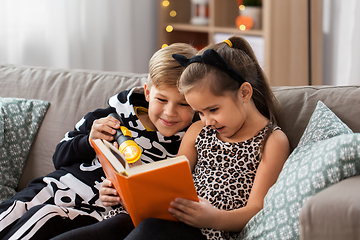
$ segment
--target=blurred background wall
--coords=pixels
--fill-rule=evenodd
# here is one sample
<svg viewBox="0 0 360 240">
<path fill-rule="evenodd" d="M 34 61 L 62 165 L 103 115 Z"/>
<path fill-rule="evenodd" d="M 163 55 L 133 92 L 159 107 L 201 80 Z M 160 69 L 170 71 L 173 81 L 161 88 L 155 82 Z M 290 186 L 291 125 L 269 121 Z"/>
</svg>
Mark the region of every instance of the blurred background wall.
<svg viewBox="0 0 360 240">
<path fill-rule="evenodd" d="M 153 53 L 157 50 L 158 22 L 158 8 L 159 2 L 155 0 L 0 0 L 0 64 L 9 64 L 43 66 L 62 68 L 73 68 L 143 73 L 148 71 L 148 62 Z M 323 1 L 323 84 L 332 85 L 343 85 L 360 84 L 360 13 L 360 0 L 316 0 Z"/>
<path fill-rule="evenodd" d="M 64 68 L 74 68 L 115 71 L 148 72 L 148 62 L 153 53 L 157 50 L 157 0 L 0 0 L 0 63 L 55 67 Z"/>
</svg>

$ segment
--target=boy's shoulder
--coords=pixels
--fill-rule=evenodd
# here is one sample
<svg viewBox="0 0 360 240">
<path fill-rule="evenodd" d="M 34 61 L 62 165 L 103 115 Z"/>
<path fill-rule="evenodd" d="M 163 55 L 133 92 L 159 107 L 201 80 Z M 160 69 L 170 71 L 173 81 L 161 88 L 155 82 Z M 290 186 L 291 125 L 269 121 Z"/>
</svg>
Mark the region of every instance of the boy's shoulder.
<svg viewBox="0 0 360 240">
<path fill-rule="evenodd" d="M 146 100 L 144 92 L 144 88 L 142 87 L 137 87 L 132 89 L 132 92 L 129 92 L 130 96 L 129 95 L 129 100 L 132 105 L 136 107 L 141 107 L 148 108 L 148 103 Z"/>
<path fill-rule="evenodd" d="M 128 105 L 137 106 L 148 107 L 147 101 L 146 101 L 143 87 L 134 87 L 134 88 L 121 91 L 121 92 L 109 98 L 108 103 L 111 106 L 116 108 L 116 106 L 127 104 Z"/>
<path fill-rule="evenodd" d="M 114 96 L 112 97 L 116 97 L 120 102 L 124 103 L 128 101 L 130 99 L 134 98 L 138 98 L 145 99 L 144 94 L 144 88 L 142 87 L 135 87 L 130 89 L 129 89 L 121 91 L 121 92 Z"/>
</svg>

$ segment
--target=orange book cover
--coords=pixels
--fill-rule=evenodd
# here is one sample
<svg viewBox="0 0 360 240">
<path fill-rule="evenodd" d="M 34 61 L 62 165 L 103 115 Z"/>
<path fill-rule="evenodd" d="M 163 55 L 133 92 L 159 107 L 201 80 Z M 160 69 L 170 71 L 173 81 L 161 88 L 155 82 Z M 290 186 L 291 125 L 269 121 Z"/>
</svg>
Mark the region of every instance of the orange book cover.
<svg viewBox="0 0 360 240">
<path fill-rule="evenodd" d="M 198 200 L 188 160 L 185 156 L 181 156 L 138 166 L 130 168 L 121 153 L 110 143 L 104 140 L 97 139 L 91 140 L 99 160 L 108 179 L 110 179 L 121 198 L 124 206 L 130 215 L 135 226 L 136 226 L 143 220 L 147 218 L 157 218 L 178 221 L 168 211 L 170 204 L 176 197 L 180 197 L 196 201 Z"/>
</svg>

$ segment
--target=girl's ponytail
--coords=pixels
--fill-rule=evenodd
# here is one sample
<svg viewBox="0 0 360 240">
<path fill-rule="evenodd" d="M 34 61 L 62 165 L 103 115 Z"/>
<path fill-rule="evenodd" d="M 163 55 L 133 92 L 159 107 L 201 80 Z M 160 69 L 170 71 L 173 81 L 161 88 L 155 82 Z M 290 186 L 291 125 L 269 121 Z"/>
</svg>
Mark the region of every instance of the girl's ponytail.
<svg viewBox="0 0 360 240">
<path fill-rule="evenodd" d="M 246 53 L 251 59 L 254 63 L 260 67 L 260 66 L 253 50 L 248 42 L 243 38 L 238 37 L 234 36 L 233 36 L 228 39 L 232 44 L 232 48 L 240 50 Z"/>
<path fill-rule="evenodd" d="M 282 113 L 280 104 L 273 93 L 270 87 L 267 79 L 265 74 L 258 61 L 253 50 L 250 45 L 245 39 L 240 37 L 233 36 L 228 39 L 232 44 L 232 48 L 239 54 L 245 54 L 251 59 L 252 63 L 243 63 L 242 67 L 246 67 L 254 63 L 256 70 L 256 76 L 252 76 L 248 75 L 246 80 L 252 85 L 253 91 L 253 100 L 256 106 L 261 113 L 270 120 L 269 127 L 269 133 L 271 133 L 276 125 L 281 126 L 281 119 Z M 228 45 L 225 42 L 224 45 Z M 267 138 L 269 135 L 267 133 Z M 264 143 L 267 141 L 265 139 Z"/>
</svg>

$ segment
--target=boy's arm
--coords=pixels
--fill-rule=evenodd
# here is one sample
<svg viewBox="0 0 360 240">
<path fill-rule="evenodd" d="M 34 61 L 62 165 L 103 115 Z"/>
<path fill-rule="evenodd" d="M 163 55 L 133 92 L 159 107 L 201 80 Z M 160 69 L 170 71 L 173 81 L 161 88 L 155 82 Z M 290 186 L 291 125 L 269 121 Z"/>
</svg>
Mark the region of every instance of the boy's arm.
<svg viewBox="0 0 360 240">
<path fill-rule="evenodd" d="M 116 112 L 115 108 L 109 107 L 105 109 L 98 109 L 93 112 L 88 113 L 75 125 L 74 130 L 66 133 L 65 136 L 57 146 L 55 151 L 53 155 L 53 161 L 55 169 L 59 169 L 64 166 L 69 166 L 75 163 L 80 163 L 91 162 L 95 157 L 95 153 L 89 142 L 89 136 L 92 126 L 93 122 L 97 119 L 102 118 L 107 116 L 111 113 Z"/>
<path fill-rule="evenodd" d="M 114 206 L 120 204 L 122 204 L 122 202 L 119 196 L 119 195 L 114 187 L 114 186 L 110 180 L 106 179 L 105 179 L 101 185 L 101 187 L 99 191 L 99 197 L 101 201 L 104 206 Z"/>
</svg>

